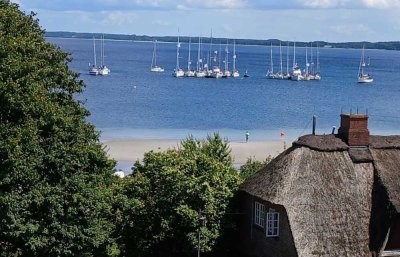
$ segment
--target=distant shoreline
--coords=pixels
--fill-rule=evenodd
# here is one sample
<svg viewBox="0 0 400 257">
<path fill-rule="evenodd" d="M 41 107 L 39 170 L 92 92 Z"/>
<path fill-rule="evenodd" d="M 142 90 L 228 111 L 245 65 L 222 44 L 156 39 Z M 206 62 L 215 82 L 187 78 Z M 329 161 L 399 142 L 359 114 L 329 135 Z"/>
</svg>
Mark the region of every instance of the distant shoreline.
<svg viewBox="0 0 400 257">
<path fill-rule="evenodd" d="M 306 42 L 296 41 L 296 47 L 303 47 L 313 45 L 314 47 L 318 45 L 320 48 L 339 49 L 361 49 L 365 46 L 366 49 L 386 50 L 393 50 L 397 51 L 400 50 L 400 41 L 376 42 L 344 42 L 334 43 L 323 41 L 314 41 Z M 155 40 L 159 41 L 161 43 L 176 43 L 176 36 L 157 36 L 139 35 L 131 34 L 133 35 L 117 34 L 103 34 L 108 40 L 121 41 L 143 42 L 144 43 L 151 42 Z M 59 31 L 61 32 L 46 32 L 45 37 L 50 38 L 77 39 L 91 39 L 94 37 L 100 37 L 103 33 L 88 33 L 66 32 Z M 287 42 L 276 39 L 269 39 L 265 40 L 257 39 L 228 39 L 232 41 L 235 40 L 237 45 L 250 46 L 264 46 L 268 45 L 278 46 L 281 44 L 285 46 Z M 181 36 L 180 39 L 182 43 L 189 43 L 189 38 L 193 38 L 195 37 Z M 210 39 L 209 37 L 202 37 L 202 41 L 204 44 L 208 44 Z M 229 38 L 213 38 L 214 41 L 224 41 Z"/>
</svg>

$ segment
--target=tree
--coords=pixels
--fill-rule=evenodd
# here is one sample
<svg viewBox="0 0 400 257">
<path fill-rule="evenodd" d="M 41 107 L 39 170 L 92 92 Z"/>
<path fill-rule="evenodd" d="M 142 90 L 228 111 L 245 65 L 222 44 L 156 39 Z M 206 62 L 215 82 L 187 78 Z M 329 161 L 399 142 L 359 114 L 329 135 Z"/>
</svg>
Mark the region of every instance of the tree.
<svg viewBox="0 0 400 257">
<path fill-rule="evenodd" d="M 140 210 L 128 218 L 122 225 L 123 243 L 126 256 L 192 256 L 197 251 L 199 234 L 200 232 L 200 249 L 203 253 L 212 251 L 223 232 L 224 217 L 228 212 L 228 205 L 238 187 L 240 180 L 238 173 L 233 167 L 229 148 L 227 142 L 223 141 L 219 135 L 215 134 L 204 141 L 199 141 L 191 137 L 181 142 L 178 148 L 159 153 L 153 152 L 146 153 L 142 162 L 137 162 L 133 170 L 133 176 L 124 188 L 126 197 L 135 202 L 137 206 L 143 206 Z"/>
<path fill-rule="evenodd" d="M 263 162 L 261 162 L 252 158 L 251 157 L 247 159 L 246 163 L 241 166 L 239 170 L 240 170 L 240 176 L 241 176 L 243 180 L 247 180 L 249 178 L 254 174 L 260 170 L 268 164 L 272 159 L 272 158 L 269 154 Z"/>
<path fill-rule="evenodd" d="M 83 83 L 78 78 L 78 74 L 68 69 L 69 55 L 44 40 L 44 34 L 33 14 L 26 15 L 18 10 L 18 6 L 7 1 L 1 0 L 0 5 L 0 219 L 0 256 L 107 256 L 118 255 L 119 249 L 111 236 L 115 229 L 112 207 L 114 195 L 109 188 L 115 179 L 112 175 L 115 163 L 108 159 L 99 142 L 99 137 L 93 126 L 84 120 L 89 112 L 72 96 L 83 91 Z"/>
</svg>

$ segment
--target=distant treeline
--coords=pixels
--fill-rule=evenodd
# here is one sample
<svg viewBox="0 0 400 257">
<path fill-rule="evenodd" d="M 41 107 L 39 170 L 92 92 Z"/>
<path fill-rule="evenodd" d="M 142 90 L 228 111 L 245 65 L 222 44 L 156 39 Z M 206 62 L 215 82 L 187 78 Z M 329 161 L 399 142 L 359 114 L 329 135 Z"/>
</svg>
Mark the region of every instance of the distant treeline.
<svg viewBox="0 0 400 257">
<path fill-rule="evenodd" d="M 377 49 L 396 50 L 400 50 L 400 41 L 384 42 L 353 42 L 331 43 L 323 41 L 315 41 L 311 42 L 296 42 L 296 46 L 303 47 L 312 43 L 313 46 L 316 46 L 328 48 L 350 48 L 359 49 L 365 46 L 366 49 Z M 105 39 L 139 41 L 152 41 L 156 40 L 160 42 L 176 42 L 178 36 L 155 36 L 139 35 L 131 34 L 133 35 L 119 34 L 104 34 L 104 35 Z M 270 45 L 279 46 L 281 43 L 284 47 L 288 42 L 276 39 L 260 40 L 254 39 L 229 39 L 230 44 L 234 40 L 239 45 Z M 65 32 L 46 32 L 46 37 L 76 38 L 85 38 L 90 39 L 94 37 L 99 39 L 103 34 L 99 33 L 87 33 Z M 224 43 L 228 40 L 225 38 L 212 38 L 214 43 Z M 181 36 L 180 39 L 181 42 L 189 42 L 189 37 Z M 204 43 L 209 43 L 211 38 L 203 36 L 202 41 Z M 197 41 L 192 38 L 192 42 Z"/>
</svg>

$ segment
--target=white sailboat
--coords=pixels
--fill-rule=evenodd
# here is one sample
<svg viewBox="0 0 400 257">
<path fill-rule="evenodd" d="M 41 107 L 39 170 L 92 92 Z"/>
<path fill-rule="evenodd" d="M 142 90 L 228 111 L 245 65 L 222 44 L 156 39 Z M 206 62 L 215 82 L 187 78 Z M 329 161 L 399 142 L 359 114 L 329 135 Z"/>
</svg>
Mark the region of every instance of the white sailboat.
<svg viewBox="0 0 400 257">
<path fill-rule="evenodd" d="M 309 67 L 310 65 L 308 61 L 308 47 L 306 44 L 305 58 L 306 62 L 305 60 L 305 70 L 303 76 L 303 80 L 309 80 L 311 79 L 309 71 Z"/>
<path fill-rule="evenodd" d="M 176 77 L 183 77 L 185 75 L 184 71 L 180 68 L 179 63 L 179 50 L 181 46 L 179 39 L 179 28 L 178 31 L 178 36 L 177 43 L 176 60 L 176 66 L 173 74 L 175 78 Z"/>
<path fill-rule="evenodd" d="M 233 54 L 233 65 L 232 72 L 231 76 L 235 78 L 239 77 L 240 75 L 239 71 L 237 69 L 236 63 L 237 59 L 236 50 L 235 40 L 234 39 Z"/>
<path fill-rule="evenodd" d="M 370 61 L 368 57 L 368 63 L 365 62 L 364 51 L 365 51 L 365 47 L 363 46 L 361 58 L 359 67 L 358 76 L 358 83 L 372 83 L 373 81 L 373 77 L 369 74 L 364 72 L 365 67 L 370 65 Z"/>
<path fill-rule="evenodd" d="M 197 63 L 197 67 L 196 71 L 195 76 L 199 78 L 202 78 L 206 76 L 206 71 L 205 73 L 204 68 L 203 59 L 201 57 L 201 36 L 199 37 L 198 50 Z"/>
<path fill-rule="evenodd" d="M 286 73 L 284 75 L 284 79 L 290 79 L 289 66 L 289 41 L 287 41 L 286 52 Z"/>
<path fill-rule="evenodd" d="M 224 68 L 223 77 L 226 78 L 231 77 L 232 74 L 230 70 L 229 72 L 229 43 L 227 39 L 227 42 L 225 46 L 225 51 Z"/>
<path fill-rule="evenodd" d="M 301 69 L 298 66 L 296 60 L 296 45 L 294 41 L 293 62 L 293 66 L 291 74 L 290 79 L 294 81 L 298 81 L 303 80 L 303 77 L 301 73 Z"/>
<path fill-rule="evenodd" d="M 89 62 L 89 75 L 95 75 L 93 76 L 99 75 L 99 71 L 97 67 L 96 49 L 95 39 L 93 36 L 93 54 L 94 64 L 92 65 L 91 66 Z"/>
<path fill-rule="evenodd" d="M 186 74 L 185 72 L 186 77 L 193 77 L 195 76 L 195 72 L 192 70 L 191 63 L 192 65 L 191 58 L 191 38 L 189 38 L 189 42 L 188 57 L 188 64 Z"/>
<path fill-rule="evenodd" d="M 151 72 L 164 72 L 164 68 L 160 66 L 157 65 L 157 40 L 154 40 L 154 44 L 152 58 L 151 68 Z"/>
<path fill-rule="evenodd" d="M 222 78 L 223 74 L 220 67 L 221 67 L 221 42 L 220 44 L 219 51 L 217 50 L 214 51 L 213 63 L 214 63 L 212 70 L 212 74 L 211 77 L 214 78 L 218 78 L 216 79 Z"/>
<path fill-rule="evenodd" d="M 280 79 L 284 79 L 285 77 L 283 71 L 283 65 L 282 50 L 282 44 L 280 41 L 280 48 L 279 46 L 280 54 L 280 72 L 276 74 L 276 78 Z"/>
<path fill-rule="evenodd" d="M 101 44 L 101 65 L 98 70 L 99 74 L 105 76 L 105 75 L 109 75 L 111 71 L 105 64 L 105 59 L 104 42 L 104 35 L 102 35 Z"/>
<path fill-rule="evenodd" d="M 272 43 L 271 41 L 270 50 L 270 67 L 267 72 L 266 77 L 269 79 L 274 79 L 275 77 L 275 76 L 273 68 L 274 68 L 273 63 L 273 56 L 272 47 Z"/>
</svg>

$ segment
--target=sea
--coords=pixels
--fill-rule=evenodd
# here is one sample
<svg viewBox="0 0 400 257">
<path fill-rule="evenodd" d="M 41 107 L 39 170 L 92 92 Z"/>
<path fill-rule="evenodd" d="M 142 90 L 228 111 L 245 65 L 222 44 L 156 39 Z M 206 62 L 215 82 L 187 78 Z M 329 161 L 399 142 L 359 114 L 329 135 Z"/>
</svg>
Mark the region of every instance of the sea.
<svg viewBox="0 0 400 257">
<path fill-rule="evenodd" d="M 369 127 L 371 134 L 400 134 L 400 52 L 384 50 L 366 50 L 365 55 L 371 60 L 367 71 L 374 76 L 374 82 L 370 84 L 357 84 L 357 77 L 362 50 L 319 48 L 319 56 L 321 81 L 305 81 L 269 80 L 265 75 L 270 66 L 270 46 L 250 46 L 236 45 L 237 66 L 241 74 L 240 78 L 203 79 L 197 78 L 176 78 L 172 76 L 176 63 L 176 44 L 158 42 L 157 47 L 158 64 L 166 69 L 164 73 L 150 73 L 153 48 L 153 42 L 140 42 L 105 40 L 105 63 L 112 70 L 109 76 L 88 76 L 88 64 L 93 62 L 93 39 L 79 39 L 47 38 L 47 41 L 70 53 L 73 59 L 69 65 L 71 69 L 80 73 L 80 77 L 86 85 L 84 92 L 76 96 L 92 114 L 87 118 L 101 133 L 101 140 L 158 139 L 183 139 L 190 135 L 204 139 L 207 135 L 217 132 L 227 139 L 233 141 L 243 140 L 246 131 L 250 132 L 250 140 L 293 140 L 302 135 L 311 133 L 312 116 L 316 116 L 318 134 L 328 134 L 340 126 L 340 113 L 357 113 L 369 115 Z M 181 43 L 179 58 L 180 66 L 186 70 L 188 61 L 188 43 Z M 305 48 L 296 47 L 296 59 L 301 69 L 305 67 Z M 279 47 L 273 47 L 274 70 L 279 71 Z M 192 64 L 195 68 L 197 58 L 197 44 L 193 43 L 191 47 Z M 217 41 L 212 47 L 212 51 L 225 51 L 225 41 L 221 44 Z M 284 45 L 283 50 L 283 67 L 286 71 L 286 49 Z M 291 68 L 294 49 L 290 48 L 289 63 Z M 100 41 L 96 40 L 97 56 L 100 57 Z M 204 56 L 209 49 L 209 45 L 202 45 Z M 228 48 L 232 57 L 232 41 Z M 314 64 L 317 50 L 313 48 Z M 247 69 L 249 78 L 242 76 Z"/>
</svg>

